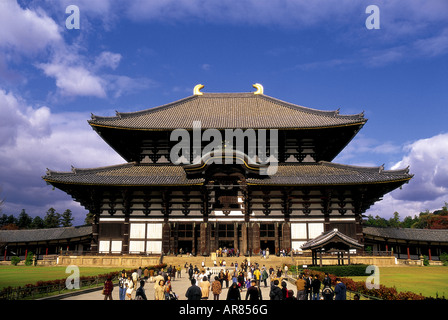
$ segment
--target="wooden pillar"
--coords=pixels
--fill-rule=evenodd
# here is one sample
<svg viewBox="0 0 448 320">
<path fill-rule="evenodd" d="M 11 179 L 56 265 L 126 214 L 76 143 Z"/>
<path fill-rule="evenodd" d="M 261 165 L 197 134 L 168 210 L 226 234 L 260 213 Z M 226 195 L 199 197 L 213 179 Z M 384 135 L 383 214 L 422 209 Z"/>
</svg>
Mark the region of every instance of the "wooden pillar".
<svg viewBox="0 0 448 320">
<path fill-rule="evenodd" d="M 251 250 L 253 254 L 258 255 L 260 252 L 260 225 L 258 222 L 254 222 L 252 226 L 252 250 Z"/>
<path fill-rule="evenodd" d="M 203 255 L 209 255 L 210 253 L 207 247 L 210 241 L 210 240 L 208 236 L 208 232 L 209 224 L 206 222 L 201 222 L 200 225 L 200 232 L 199 247 L 198 254 Z M 216 233 L 215 231 L 215 235 L 216 237 Z"/>
<path fill-rule="evenodd" d="M 125 218 L 122 228 L 123 232 L 122 251 L 123 254 L 129 254 L 130 228 L 129 215 L 126 215 Z"/>
<path fill-rule="evenodd" d="M 320 247 L 319 251 L 319 255 L 320 263 L 319 264 L 321 268 L 323 264 L 322 259 L 322 250 Z"/>
<path fill-rule="evenodd" d="M 247 254 L 249 249 L 248 244 L 248 222 L 244 222 L 241 226 L 241 233 L 242 235 L 240 253 L 241 255 L 245 255 Z"/>
<path fill-rule="evenodd" d="M 291 241 L 291 226 L 289 222 L 284 222 L 282 225 L 282 249 L 285 249 L 287 254 L 288 253 L 291 251 L 292 244 Z"/>
<path fill-rule="evenodd" d="M 170 250 L 170 240 L 171 226 L 169 222 L 167 222 L 163 224 L 162 235 L 162 251 L 164 254 L 168 254 Z"/>
<path fill-rule="evenodd" d="M 407 259 L 410 260 L 410 249 L 408 244 L 407 247 Z"/>
<path fill-rule="evenodd" d="M 432 248 L 428 247 L 428 256 L 429 260 L 432 260 L 431 249 Z"/>
<path fill-rule="evenodd" d="M 98 214 L 93 214 L 92 223 L 92 238 L 90 246 L 91 250 L 91 253 L 97 254 L 99 251 L 99 219 Z M 46 255 L 48 255 L 48 244 L 46 250 Z"/>
</svg>

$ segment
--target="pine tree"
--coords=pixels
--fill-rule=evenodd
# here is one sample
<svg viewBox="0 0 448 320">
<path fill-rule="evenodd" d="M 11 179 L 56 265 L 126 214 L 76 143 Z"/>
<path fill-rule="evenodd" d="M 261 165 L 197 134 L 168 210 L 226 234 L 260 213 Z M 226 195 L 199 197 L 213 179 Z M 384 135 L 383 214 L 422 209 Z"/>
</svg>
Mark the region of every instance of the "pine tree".
<svg viewBox="0 0 448 320">
<path fill-rule="evenodd" d="M 58 214 L 54 208 L 50 208 L 47 212 L 45 217 L 44 218 L 44 227 L 47 228 L 56 228 L 60 226 L 60 222 L 61 216 L 59 213 Z"/>
<path fill-rule="evenodd" d="M 21 213 L 19 215 L 18 219 L 17 224 L 20 229 L 29 229 L 31 226 L 32 222 L 32 218 L 26 213 L 25 209 L 22 209 Z"/>
<path fill-rule="evenodd" d="M 75 219 L 72 217 L 72 213 L 70 209 L 66 209 L 61 216 L 61 226 L 64 227 L 71 227 L 72 225 L 72 221 Z"/>
<path fill-rule="evenodd" d="M 36 216 L 33 220 L 31 224 L 31 228 L 34 229 L 41 229 L 45 227 L 45 225 L 44 221 L 40 216 Z"/>
</svg>

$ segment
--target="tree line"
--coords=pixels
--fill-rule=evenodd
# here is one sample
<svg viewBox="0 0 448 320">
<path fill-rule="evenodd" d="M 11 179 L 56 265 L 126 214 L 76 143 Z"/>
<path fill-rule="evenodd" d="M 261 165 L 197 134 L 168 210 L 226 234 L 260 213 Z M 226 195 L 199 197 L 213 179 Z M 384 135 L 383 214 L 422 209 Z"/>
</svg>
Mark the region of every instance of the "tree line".
<svg viewBox="0 0 448 320">
<path fill-rule="evenodd" d="M 25 209 L 22 210 L 18 217 L 16 217 L 13 215 L 2 214 L 0 217 L 0 229 L 5 230 L 30 229 L 54 228 L 63 227 L 68 227 L 72 226 L 73 219 L 71 209 L 66 209 L 62 214 L 58 213 L 54 208 L 49 208 L 46 213 L 44 217 L 37 216 L 33 218 L 26 213 Z"/>
<path fill-rule="evenodd" d="M 378 215 L 374 217 L 368 214 L 367 219 L 363 220 L 363 226 L 380 227 L 389 227 L 406 228 L 429 229 L 448 229 L 448 204 L 446 201 L 442 209 L 431 212 L 427 209 L 425 212 L 421 212 L 413 217 L 409 216 L 405 217 L 402 222 L 398 212 L 394 212 L 393 217 L 386 219 L 379 216 Z"/>
</svg>

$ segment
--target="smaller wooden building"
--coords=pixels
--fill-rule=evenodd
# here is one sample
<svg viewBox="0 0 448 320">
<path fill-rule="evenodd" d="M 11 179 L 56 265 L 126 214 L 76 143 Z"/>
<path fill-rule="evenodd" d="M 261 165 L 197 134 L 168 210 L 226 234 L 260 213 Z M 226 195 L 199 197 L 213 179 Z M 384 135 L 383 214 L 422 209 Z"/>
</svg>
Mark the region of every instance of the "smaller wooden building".
<svg viewBox="0 0 448 320">
<path fill-rule="evenodd" d="M 363 245 L 356 240 L 338 231 L 338 229 L 335 229 L 325 232 L 313 239 L 302 245 L 301 248 L 303 250 L 311 250 L 312 254 L 312 265 L 318 265 L 322 266 L 322 253 L 331 253 L 337 255 L 338 265 L 344 264 L 344 253 L 348 254 L 348 264 L 350 264 L 350 250 L 361 249 L 363 248 Z"/>
<path fill-rule="evenodd" d="M 66 251 L 75 252 L 81 254 L 85 252 L 90 252 L 90 246 L 92 239 L 92 225 L 86 225 L 84 226 L 53 228 L 39 229 L 15 230 L 0 230 L 0 248 L 2 255 L 2 261 L 9 261 L 11 256 L 17 256 L 24 260 L 29 252 L 33 252 L 38 259 L 42 259 L 46 256 L 51 255 L 58 255 Z"/>
<path fill-rule="evenodd" d="M 448 229 L 425 229 L 403 228 L 395 228 L 365 227 L 363 229 L 364 246 L 366 251 L 371 251 L 374 255 L 383 252 L 389 252 L 399 259 L 404 259 L 415 260 L 424 255 L 430 260 L 439 261 L 441 253 L 448 253 Z"/>
</svg>

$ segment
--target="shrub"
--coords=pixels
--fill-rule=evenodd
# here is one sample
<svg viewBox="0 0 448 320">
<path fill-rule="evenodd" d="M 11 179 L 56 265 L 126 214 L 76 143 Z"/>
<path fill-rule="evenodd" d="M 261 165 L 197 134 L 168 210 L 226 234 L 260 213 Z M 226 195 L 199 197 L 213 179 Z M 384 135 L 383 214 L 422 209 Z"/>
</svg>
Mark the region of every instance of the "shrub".
<svg viewBox="0 0 448 320">
<path fill-rule="evenodd" d="M 20 259 L 18 256 L 14 256 L 12 257 L 11 258 L 11 264 L 16 266 L 21 260 Z"/>
<path fill-rule="evenodd" d="M 443 263 L 444 266 L 448 266 L 448 253 L 445 252 L 440 255 L 440 259 Z"/>
<path fill-rule="evenodd" d="M 335 265 L 335 266 L 313 267 L 309 267 L 308 269 L 322 272 L 332 274 L 339 277 L 345 277 L 364 276 L 366 275 L 366 271 L 367 265 L 361 264 L 357 265 L 347 265 L 339 266 Z"/>
<path fill-rule="evenodd" d="M 32 265 L 33 264 L 33 260 L 34 254 L 31 252 L 29 252 L 26 257 L 25 261 L 25 265 L 28 266 Z"/>
</svg>

